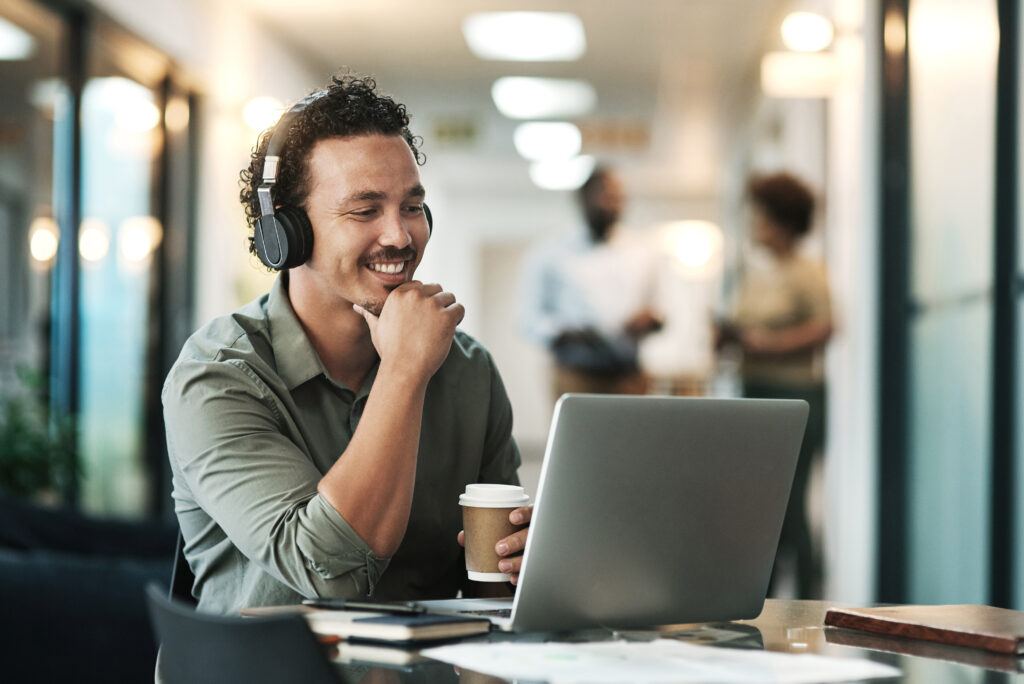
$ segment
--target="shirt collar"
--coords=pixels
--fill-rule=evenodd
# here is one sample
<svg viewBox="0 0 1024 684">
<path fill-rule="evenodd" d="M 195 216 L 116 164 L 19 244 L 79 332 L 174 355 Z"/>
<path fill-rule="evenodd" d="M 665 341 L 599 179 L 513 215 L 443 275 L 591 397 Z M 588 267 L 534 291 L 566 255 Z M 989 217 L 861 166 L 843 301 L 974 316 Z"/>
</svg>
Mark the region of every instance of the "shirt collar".
<svg viewBox="0 0 1024 684">
<path fill-rule="evenodd" d="M 295 313 L 290 302 L 287 289 L 287 270 L 278 276 L 270 290 L 267 308 L 267 318 L 271 344 L 278 372 L 290 391 L 320 374 L 326 375 L 322 364 Z"/>
<path fill-rule="evenodd" d="M 368 395 L 379 367 L 379 362 L 372 367 L 360 388 L 349 388 L 343 384 L 332 379 L 328 374 L 307 336 L 292 307 L 288 293 L 288 272 L 284 271 L 278 276 L 270 290 L 267 308 L 268 327 L 278 373 L 290 391 L 320 375 L 339 388 L 346 389 L 354 392 L 356 399 Z"/>
</svg>

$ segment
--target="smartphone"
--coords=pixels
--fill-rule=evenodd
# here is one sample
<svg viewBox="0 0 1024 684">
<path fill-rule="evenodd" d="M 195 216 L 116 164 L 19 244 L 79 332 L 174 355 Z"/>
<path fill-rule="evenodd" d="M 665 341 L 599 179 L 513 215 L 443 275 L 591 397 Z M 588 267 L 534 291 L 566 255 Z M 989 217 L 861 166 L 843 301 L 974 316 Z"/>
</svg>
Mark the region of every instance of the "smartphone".
<svg viewBox="0 0 1024 684">
<path fill-rule="evenodd" d="M 337 610 L 372 611 L 393 614 L 417 614 L 427 612 L 426 608 L 412 601 L 378 602 L 337 598 L 315 598 L 302 600 L 303 605 L 324 609 Z"/>
</svg>

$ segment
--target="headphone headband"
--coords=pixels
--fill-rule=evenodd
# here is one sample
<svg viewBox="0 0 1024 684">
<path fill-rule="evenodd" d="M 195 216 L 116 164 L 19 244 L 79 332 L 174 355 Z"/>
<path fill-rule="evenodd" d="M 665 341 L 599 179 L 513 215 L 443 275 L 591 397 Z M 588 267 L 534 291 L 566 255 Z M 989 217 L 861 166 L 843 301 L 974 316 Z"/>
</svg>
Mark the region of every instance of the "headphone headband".
<svg viewBox="0 0 1024 684">
<path fill-rule="evenodd" d="M 284 145 L 293 120 L 310 104 L 327 94 L 327 90 L 321 90 L 307 96 L 297 102 L 283 114 L 274 127 L 265 155 L 263 182 L 276 182 L 277 166 L 280 150 Z M 268 168 L 267 161 L 273 158 L 272 168 Z"/>
<path fill-rule="evenodd" d="M 274 216 L 274 204 L 271 193 L 273 187 L 276 183 L 280 162 L 280 152 L 285 143 L 293 121 L 308 105 L 326 94 L 327 90 L 321 90 L 309 95 L 297 102 L 284 113 L 275 125 L 266 149 L 261 183 L 257 190 L 260 206 L 261 217 Z"/>
</svg>

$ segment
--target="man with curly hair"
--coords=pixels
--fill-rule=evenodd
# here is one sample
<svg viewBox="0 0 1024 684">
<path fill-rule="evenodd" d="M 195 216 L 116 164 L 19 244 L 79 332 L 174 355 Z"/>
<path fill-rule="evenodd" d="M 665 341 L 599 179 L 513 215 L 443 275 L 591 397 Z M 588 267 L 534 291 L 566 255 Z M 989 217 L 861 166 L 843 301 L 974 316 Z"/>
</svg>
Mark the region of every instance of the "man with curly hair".
<svg viewBox="0 0 1024 684">
<path fill-rule="evenodd" d="M 298 255 L 291 252 L 270 292 L 232 314 L 215 320 L 190 337 L 166 380 L 163 397 L 176 510 L 200 608 L 229 614 L 245 606 L 289 604 L 313 597 L 416 599 L 452 597 L 461 589 L 473 593 L 465 578 L 458 496 L 468 482 L 518 483 L 519 454 L 511 435 L 512 409 L 492 358 L 478 342 L 456 328 L 465 312 L 452 293 L 412 279 L 431 234 L 418 167 L 423 161 L 404 106 L 378 93 L 373 79 L 345 75 L 298 105 L 261 137 L 242 179 L 241 197 L 253 235 L 249 243 L 265 263 L 277 262 L 272 220 L 289 220 L 299 225 Z M 526 528 L 498 543 L 502 569 L 517 581 Z M 513 511 L 513 524 L 528 524 L 531 508 Z"/>
</svg>

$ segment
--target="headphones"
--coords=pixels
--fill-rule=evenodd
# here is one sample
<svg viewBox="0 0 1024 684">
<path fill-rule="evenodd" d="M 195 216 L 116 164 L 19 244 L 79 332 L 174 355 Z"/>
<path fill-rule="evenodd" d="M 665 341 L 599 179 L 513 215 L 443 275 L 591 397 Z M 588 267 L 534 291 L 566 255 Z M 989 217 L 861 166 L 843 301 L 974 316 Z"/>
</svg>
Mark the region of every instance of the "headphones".
<svg viewBox="0 0 1024 684">
<path fill-rule="evenodd" d="M 253 237 L 258 257 L 264 265 L 275 270 L 283 270 L 301 266 L 312 256 L 313 230 L 307 214 L 302 208 L 287 205 L 275 208 L 272 191 L 277 179 L 280 155 L 293 121 L 308 105 L 326 94 L 326 89 L 308 96 L 291 107 L 276 124 L 265 153 L 262 179 L 257 191 L 260 208 L 260 217 L 255 221 Z M 432 234 L 432 217 L 429 207 L 424 203 L 423 208 L 428 224 L 428 229 Z"/>
</svg>

